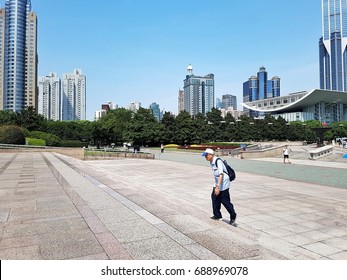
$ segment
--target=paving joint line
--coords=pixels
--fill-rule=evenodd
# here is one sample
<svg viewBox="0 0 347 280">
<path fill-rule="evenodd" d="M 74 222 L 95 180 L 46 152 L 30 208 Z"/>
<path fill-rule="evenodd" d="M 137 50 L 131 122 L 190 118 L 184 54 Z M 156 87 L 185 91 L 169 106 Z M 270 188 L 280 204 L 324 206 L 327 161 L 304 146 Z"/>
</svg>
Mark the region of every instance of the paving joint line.
<svg viewBox="0 0 347 280">
<path fill-rule="evenodd" d="M 124 251 L 132 259 L 133 259 L 127 251 L 112 233 L 108 229 L 104 224 L 97 216 L 95 213 L 80 196 L 77 192 L 72 189 L 72 187 L 64 177 L 54 166 L 42 152 L 41 154 L 44 160 L 64 190 L 67 195 L 71 200 L 80 214 L 83 219 L 91 230 L 106 254 L 110 258 L 108 259 L 113 259 L 114 253 L 109 250 L 109 245 L 112 249 L 113 245 L 119 248 L 121 245 L 122 251 L 121 256 L 124 256 Z M 111 235 L 113 240 L 112 244 L 103 242 L 101 234 Z M 97 227 L 100 226 L 104 228 L 103 232 L 96 232 L 95 226 Z M 87 215 L 83 213 L 83 212 L 90 213 Z M 94 221 L 97 225 L 93 224 Z"/>
<path fill-rule="evenodd" d="M 14 154 L 16 155 L 13 155 L 11 159 L 3 165 L 0 169 L 0 176 L 8 167 L 16 158 L 18 154 Z"/>
<path fill-rule="evenodd" d="M 133 211 L 142 218 L 144 219 L 156 228 L 181 246 L 183 247 L 191 253 L 196 256 L 196 254 L 184 245 L 191 245 L 195 244 L 203 248 L 213 254 L 220 259 L 220 256 L 219 256 L 201 244 L 192 239 L 188 236 L 156 216 L 137 204 L 125 197 L 95 178 L 90 175 L 84 171 L 68 162 L 62 158 L 55 154 L 54 156 L 75 171 L 92 183 L 94 185 L 102 190 L 122 204 Z M 164 224 L 170 228 L 180 233 L 185 239 L 190 241 L 190 243 L 183 245 L 176 239 L 167 232 L 163 231 L 159 226 L 160 224 Z"/>
</svg>

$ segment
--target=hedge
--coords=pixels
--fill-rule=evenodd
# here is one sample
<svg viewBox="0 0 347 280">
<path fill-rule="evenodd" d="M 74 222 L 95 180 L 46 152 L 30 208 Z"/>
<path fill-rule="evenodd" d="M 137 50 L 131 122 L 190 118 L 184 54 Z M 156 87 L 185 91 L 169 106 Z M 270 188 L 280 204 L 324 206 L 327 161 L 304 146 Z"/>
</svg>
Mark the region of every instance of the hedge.
<svg viewBox="0 0 347 280">
<path fill-rule="evenodd" d="M 54 134 L 38 131 L 32 131 L 31 133 L 30 131 L 30 136 L 28 137 L 33 138 L 40 139 L 44 140 L 47 146 L 55 147 L 59 147 L 60 145 L 61 139 L 55 135 L 52 135 Z"/>
<path fill-rule="evenodd" d="M 4 126 L 0 126 L 0 143 L 5 144 L 24 145 L 25 145 L 25 137 L 23 131 L 19 127 L 12 125 L 8 125 Z"/>
<path fill-rule="evenodd" d="M 27 145 L 32 146 L 46 146 L 46 144 L 45 140 L 41 139 L 31 138 L 26 138 L 27 144 Z"/>
</svg>

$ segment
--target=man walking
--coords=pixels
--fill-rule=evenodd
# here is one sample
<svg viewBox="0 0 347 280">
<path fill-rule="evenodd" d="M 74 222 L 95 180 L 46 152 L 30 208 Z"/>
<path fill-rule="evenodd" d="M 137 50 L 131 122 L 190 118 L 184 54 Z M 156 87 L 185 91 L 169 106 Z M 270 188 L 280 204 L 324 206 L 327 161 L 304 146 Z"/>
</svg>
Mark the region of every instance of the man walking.
<svg viewBox="0 0 347 280">
<path fill-rule="evenodd" d="M 225 170 L 224 164 L 222 160 L 217 157 L 212 149 L 209 148 L 202 154 L 208 162 L 209 160 L 214 175 L 215 183 L 211 195 L 212 201 L 213 215 L 210 219 L 218 220 L 222 220 L 221 207 L 222 203 L 230 215 L 230 223 L 232 226 L 235 222 L 237 214 L 236 213 L 233 205 L 230 200 L 229 188 L 230 186 L 230 180 Z"/>
<path fill-rule="evenodd" d="M 289 164 L 291 163 L 289 159 L 289 151 L 291 151 L 289 147 L 288 149 L 288 145 L 285 145 L 284 149 L 283 150 L 283 163 L 286 163 L 286 159 L 287 159 Z"/>
</svg>

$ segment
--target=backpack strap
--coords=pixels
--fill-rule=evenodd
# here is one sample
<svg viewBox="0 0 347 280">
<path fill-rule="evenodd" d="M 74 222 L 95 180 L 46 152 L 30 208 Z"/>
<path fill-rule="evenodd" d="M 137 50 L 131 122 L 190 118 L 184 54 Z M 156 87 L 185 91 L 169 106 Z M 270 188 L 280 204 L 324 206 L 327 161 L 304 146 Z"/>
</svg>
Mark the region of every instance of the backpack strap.
<svg viewBox="0 0 347 280">
<path fill-rule="evenodd" d="M 225 167 L 222 159 L 218 157 L 215 162 L 215 163 L 218 169 L 218 160 L 220 160 L 222 162 L 223 166 L 223 173 L 227 174 L 228 176 L 228 174 L 225 170 L 226 168 Z"/>
</svg>

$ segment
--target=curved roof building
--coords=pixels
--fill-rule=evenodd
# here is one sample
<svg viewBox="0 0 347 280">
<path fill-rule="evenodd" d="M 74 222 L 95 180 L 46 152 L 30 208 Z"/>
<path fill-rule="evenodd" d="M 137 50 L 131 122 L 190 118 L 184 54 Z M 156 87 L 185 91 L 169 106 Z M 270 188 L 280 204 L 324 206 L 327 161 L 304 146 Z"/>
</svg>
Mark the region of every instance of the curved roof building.
<svg viewBox="0 0 347 280">
<path fill-rule="evenodd" d="M 293 93 L 286 96 L 282 96 L 249 102 L 240 103 L 246 108 L 253 111 L 271 114 L 275 117 L 281 116 L 288 121 L 297 121 L 318 120 L 329 124 L 334 122 L 347 120 L 347 92 L 318 89 L 314 89 L 309 92 L 305 91 Z"/>
</svg>

